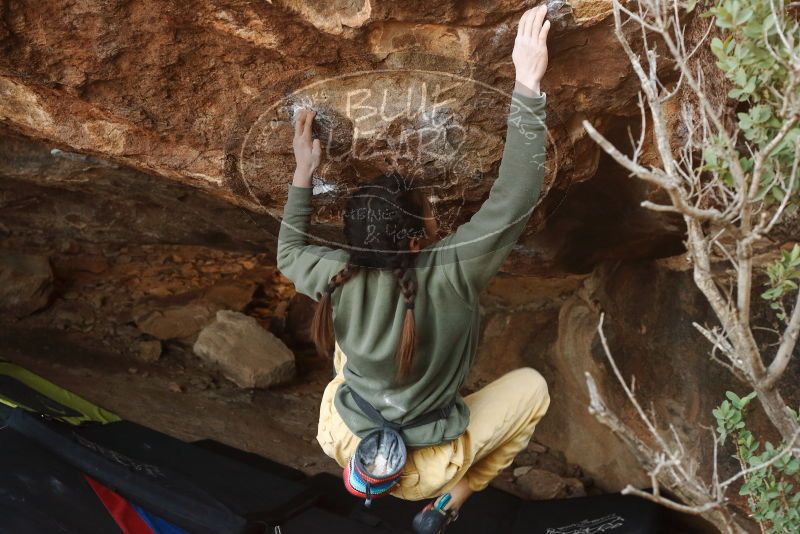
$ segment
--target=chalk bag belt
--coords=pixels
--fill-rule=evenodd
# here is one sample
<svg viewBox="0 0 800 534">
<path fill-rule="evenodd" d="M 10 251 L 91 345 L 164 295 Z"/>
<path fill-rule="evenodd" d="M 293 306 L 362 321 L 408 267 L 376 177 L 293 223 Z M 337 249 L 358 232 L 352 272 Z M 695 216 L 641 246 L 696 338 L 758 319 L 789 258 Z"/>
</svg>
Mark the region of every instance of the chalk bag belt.
<svg viewBox="0 0 800 534">
<path fill-rule="evenodd" d="M 428 424 L 448 417 L 453 406 L 451 403 L 439 409 L 428 412 L 408 422 L 400 424 L 386 420 L 370 403 L 351 389 L 350 393 L 358 408 L 379 427 L 369 432 L 360 442 L 344 469 L 343 476 L 345 487 L 352 494 L 365 500 L 365 505 L 369 507 L 373 499 L 387 496 L 398 483 L 407 459 L 407 450 L 402 434 L 404 430 Z"/>
</svg>

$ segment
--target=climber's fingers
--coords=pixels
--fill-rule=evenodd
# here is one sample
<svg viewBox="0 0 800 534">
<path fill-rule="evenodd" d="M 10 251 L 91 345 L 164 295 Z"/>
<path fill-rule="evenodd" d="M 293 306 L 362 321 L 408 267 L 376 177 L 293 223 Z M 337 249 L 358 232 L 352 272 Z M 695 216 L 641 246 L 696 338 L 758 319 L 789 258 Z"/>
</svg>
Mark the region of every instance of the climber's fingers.
<svg viewBox="0 0 800 534">
<path fill-rule="evenodd" d="M 305 109 L 302 109 L 297 112 L 295 123 L 295 131 L 294 136 L 296 139 L 301 137 L 303 133 L 304 129 L 304 125 L 307 113 Z"/>
<path fill-rule="evenodd" d="M 543 27 L 543 23 L 547 12 L 547 8 L 546 4 L 543 4 L 531 11 L 535 11 L 532 22 L 530 24 L 529 37 L 537 38 L 540 34 Z"/>
<path fill-rule="evenodd" d="M 306 121 L 304 125 L 304 129 L 303 134 L 304 138 L 310 143 L 312 139 L 312 128 L 313 122 L 316 112 L 309 109 L 306 114 Z"/>
<path fill-rule="evenodd" d="M 546 20 L 543 25 L 538 37 L 541 45 L 546 45 L 548 33 L 551 26 L 550 20 Z"/>
<path fill-rule="evenodd" d="M 525 37 L 527 30 L 526 26 L 532 18 L 531 15 L 534 9 L 529 9 L 524 13 L 520 19 L 518 26 L 518 32 L 517 37 L 520 38 Z"/>
</svg>

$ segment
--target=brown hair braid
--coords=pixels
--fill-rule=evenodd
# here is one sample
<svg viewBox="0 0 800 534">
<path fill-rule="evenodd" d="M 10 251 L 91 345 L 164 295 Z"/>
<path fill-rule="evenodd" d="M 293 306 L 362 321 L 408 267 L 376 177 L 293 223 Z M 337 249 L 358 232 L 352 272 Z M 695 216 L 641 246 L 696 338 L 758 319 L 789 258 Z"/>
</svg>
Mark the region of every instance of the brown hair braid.
<svg viewBox="0 0 800 534">
<path fill-rule="evenodd" d="M 319 299 L 312 324 L 312 336 L 319 354 L 329 356 L 334 343 L 331 299 L 335 290 L 354 277 L 360 269 L 391 271 L 395 276 L 405 307 L 402 331 L 396 353 L 398 380 L 406 379 L 411 371 L 415 353 L 416 335 L 415 319 L 413 311 L 417 292 L 417 283 L 413 268 L 416 261 L 416 252 L 410 250 L 411 239 L 425 236 L 426 197 L 417 189 L 413 189 L 411 182 L 396 174 L 383 175 L 361 185 L 347 200 L 344 215 L 344 234 L 348 248 L 348 264 L 331 279 L 324 293 L 318 295 Z"/>
<path fill-rule="evenodd" d="M 413 362 L 415 352 L 416 338 L 416 329 L 414 313 L 417 285 L 413 272 L 406 269 L 395 269 L 393 272 L 395 276 L 403 297 L 405 304 L 405 311 L 402 331 L 396 354 L 397 354 L 398 367 L 397 378 L 401 380 L 405 379 L 409 375 Z M 412 272 L 412 276 L 407 276 L 407 272 Z"/>
<path fill-rule="evenodd" d="M 332 315 L 332 295 L 334 291 L 356 275 L 359 269 L 347 263 L 344 268 L 331 279 L 324 293 L 319 295 L 319 299 L 312 322 L 311 328 L 312 336 L 317 352 L 322 356 L 330 356 L 332 352 L 334 343 L 334 337 Z"/>
</svg>

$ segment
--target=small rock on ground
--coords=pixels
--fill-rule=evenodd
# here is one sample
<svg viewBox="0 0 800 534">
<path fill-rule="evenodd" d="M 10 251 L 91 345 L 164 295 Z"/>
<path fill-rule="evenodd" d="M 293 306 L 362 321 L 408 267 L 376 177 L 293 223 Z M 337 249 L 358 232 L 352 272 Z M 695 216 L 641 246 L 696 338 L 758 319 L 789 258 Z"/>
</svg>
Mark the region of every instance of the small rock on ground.
<svg viewBox="0 0 800 534">
<path fill-rule="evenodd" d="M 288 381 L 293 377 L 295 368 L 294 355 L 280 340 L 260 326 L 255 319 L 237 312 L 223 310 L 217 312 L 215 321 L 201 331 L 194 346 L 194 352 L 201 358 L 218 366 L 225 377 L 243 388 L 256 388 L 267 387 Z"/>
<path fill-rule="evenodd" d="M 565 496 L 567 485 L 563 478 L 552 472 L 538 469 L 531 469 L 516 480 L 516 484 L 530 499 L 537 500 L 543 500 L 552 499 Z"/>
<path fill-rule="evenodd" d="M 47 258 L 43 256 L 20 254 L 12 252 L 0 252 L 0 311 L 8 313 L 18 318 L 24 317 L 43 308 L 48 304 L 53 288 L 53 272 Z"/>
<path fill-rule="evenodd" d="M 213 313 L 209 307 L 201 304 L 190 304 L 185 306 L 176 306 L 161 310 L 154 310 L 143 314 L 135 319 L 136 324 L 140 331 L 161 340 L 180 339 L 190 338 L 198 333 L 201 329 L 212 321 Z"/>
<path fill-rule="evenodd" d="M 156 340 L 143 340 L 139 342 L 136 358 L 140 361 L 147 363 L 151 363 L 159 360 L 162 352 L 162 346 L 160 340 L 154 339 Z"/>
</svg>

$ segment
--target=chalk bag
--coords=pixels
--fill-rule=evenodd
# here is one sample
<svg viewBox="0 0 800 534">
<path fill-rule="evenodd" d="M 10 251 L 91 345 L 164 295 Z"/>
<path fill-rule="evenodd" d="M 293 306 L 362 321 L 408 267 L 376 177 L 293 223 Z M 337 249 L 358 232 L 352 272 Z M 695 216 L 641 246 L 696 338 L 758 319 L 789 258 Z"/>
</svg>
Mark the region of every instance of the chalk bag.
<svg viewBox="0 0 800 534">
<path fill-rule="evenodd" d="M 372 431 L 362 439 L 344 469 L 343 476 L 345 487 L 353 495 L 365 499 L 365 505 L 370 506 L 373 499 L 383 497 L 390 494 L 397 484 L 407 460 L 407 452 L 405 444 L 399 432 L 389 427 L 383 427 Z"/>
</svg>

